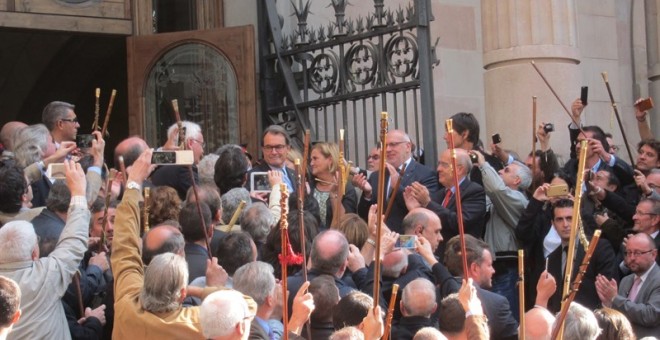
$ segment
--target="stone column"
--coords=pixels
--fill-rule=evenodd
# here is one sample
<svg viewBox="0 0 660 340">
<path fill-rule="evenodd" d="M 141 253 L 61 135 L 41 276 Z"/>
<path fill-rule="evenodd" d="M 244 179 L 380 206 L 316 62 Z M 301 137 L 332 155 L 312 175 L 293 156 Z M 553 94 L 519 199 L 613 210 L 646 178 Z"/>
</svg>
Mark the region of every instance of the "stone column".
<svg viewBox="0 0 660 340">
<path fill-rule="evenodd" d="M 656 107 L 649 116 L 652 131 L 656 137 L 660 131 L 660 120 L 658 116 L 658 100 L 660 100 L 660 37 L 658 32 L 660 19 L 658 10 L 660 7 L 660 0 L 652 0 L 650 1 L 645 1 L 647 54 L 649 89 L 649 94 L 654 100 Z"/>
<path fill-rule="evenodd" d="M 552 138 L 553 149 L 563 155 L 568 155 L 569 137 L 566 126 L 571 120 L 530 63 L 533 59 L 569 110 L 572 101 L 579 96 L 582 77 L 578 65 L 580 61 L 579 51 L 577 47 L 576 10 L 575 0 L 555 0 L 551 1 L 529 0 L 481 0 L 483 33 L 485 104 L 486 120 L 484 143 L 491 144 L 491 134 L 500 133 L 505 147 L 518 151 L 523 158 L 531 151 L 532 129 L 532 96 L 537 96 L 537 124 L 542 121 L 555 123 L 556 131 Z"/>
</svg>

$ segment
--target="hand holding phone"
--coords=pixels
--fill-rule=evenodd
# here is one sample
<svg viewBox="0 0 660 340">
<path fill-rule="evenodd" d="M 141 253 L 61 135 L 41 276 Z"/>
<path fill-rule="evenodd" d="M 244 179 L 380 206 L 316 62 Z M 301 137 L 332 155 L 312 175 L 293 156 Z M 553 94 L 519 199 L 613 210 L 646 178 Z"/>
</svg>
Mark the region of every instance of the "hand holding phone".
<svg viewBox="0 0 660 340">
<path fill-rule="evenodd" d="M 417 236 L 413 235 L 399 235 L 399 237 L 397 240 L 395 244 L 395 248 L 400 249 L 416 249 L 416 244 Z"/>
<path fill-rule="evenodd" d="M 586 106 L 588 103 L 588 86 L 582 86 L 581 89 L 581 94 L 580 98 L 583 106 Z"/>
<path fill-rule="evenodd" d="M 500 144 L 501 142 L 502 141 L 500 136 L 499 133 L 497 133 L 492 135 L 492 140 L 493 144 Z"/>
</svg>

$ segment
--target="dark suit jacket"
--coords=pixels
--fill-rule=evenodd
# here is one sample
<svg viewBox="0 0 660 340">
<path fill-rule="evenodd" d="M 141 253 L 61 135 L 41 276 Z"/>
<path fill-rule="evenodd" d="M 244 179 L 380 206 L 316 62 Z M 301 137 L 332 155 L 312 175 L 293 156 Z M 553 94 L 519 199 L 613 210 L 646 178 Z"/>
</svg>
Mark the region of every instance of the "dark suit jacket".
<svg viewBox="0 0 660 340">
<path fill-rule="evenodd" d="M 639 339 L 648 336 L 653 336 L 657 337 L 660 333 L 660 267 L 656 264 L 647 277 L 640 289 L 634 301 L 629 300 L 627 297 L 632 287 L 634 280 L 634 273 L 623 278 L 619 286 L 618 295 L 613 299 L 612 308 L 617 309 L 625 315 L 631 323 L 636 334 Z"/>
<path fill-rule="evenodd" d="M 410 316 L 408 317 L 403 317 L 399 320 L 398 324 L 393 324 L 391 330 L 391 339 L 404 340 L 411 340 L 420 329 L 426 327 L 433 327 L 432 319 L 421 316 Z"/>
<path fill-rule="evenodd" d="M 184 250 L 185 254 L 185 258 L 188 265 L 189 275 L 189 283 L 195 279 L 199 277 L 204 277 L 206 273 L 207 262 L 206 261 L 208 258 L 207 251 L 201 246 L 197 244 L 186 242 Z"/>
<path fill-rule="evenodd" d="M 154 186 L 169 186 L 175 189 L 178 195 L 182 201 L 186 199 L 187 190 L 192 186 L 192 181 L 188 167 L 189 166 L 175 165 L 164 165 L 156 168 L 156 170 L 151 174 L 150 179 Z M 195 183 L 199 183 L 199 178 L 196 166 L 193 166 L 193 175 Z"/>
<path fill-rule="evenodd" d="M 482 240 L 484 232 L 486 212 L 486 196 L 483 187 L 476 183 L 472 182 L 466 178 L 460 185 L 460 189 L 463 221 L 465 233 L 469 234 Z M 459 234 L 458 225 L 458 216 L 456 208 L 456 195 L 453 193 L 446 208 L 442 206 L 442 200 L 444 200 L 448 188 L 444 188 L 438 193 L 437 197 L 428 204 L 427 208 L 435 212 L 440 218 L 442 225 L 441 233 L 445 242 Z M 436 252 L 442 263 L 445 247 L 443 242 L 439 246 Z"/>
<path fill-rule="evenodd" d="M 429 191 L 432 199 L 439 189 L 438 177 L 436 171 L 419 163 L 412 159 L 407 167 L 405 172 L 400 180 L 398 189 L 393 204 L 391 212 L 386 221 L 387 225 L 391 230 L 402 234 L 403 232 L 401 225 L 403 219 L 408 212 L 403 196 L 403 190 L 414 182 L 418 182 L 426 187 Z M 370 200 L 366 200 L 362 194 L 358 207 L 358 213 L 363 219 L 368 220 L 368 212 L 371 205 L 376 203 L 378 195 L 378 179 L 380 175 L 380 171 L 372 174 L 368 180 L 372 188 L 372 196 Z M 386 199 L 384 205 L 383 210 L 384 212 L 390 200 Z M 386 187 L 389 176 L 386 176 Z M 392 186 L 396 185 L 392 182 Z"/>
<path fill-rule="evenodd" d="M 42 212 L 31 221 L 34 227 L 35 232 L 39 239 L 39 243 L 40 257 L 46 257 L 54 250 L 66 223 L 55 213 L 47 209 L 43 209 Z"/>
</svg>

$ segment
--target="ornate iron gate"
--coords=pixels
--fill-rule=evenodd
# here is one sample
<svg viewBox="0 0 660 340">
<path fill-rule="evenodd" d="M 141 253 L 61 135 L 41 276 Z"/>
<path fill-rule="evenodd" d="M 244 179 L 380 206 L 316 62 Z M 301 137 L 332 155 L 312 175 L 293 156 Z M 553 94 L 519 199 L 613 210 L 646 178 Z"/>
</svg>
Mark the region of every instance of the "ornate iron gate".
<svg viewBox="0 0 660 340">
<path fill-rule="evenodd" d="M 431 0 L 418 0 L 392 11 L 384 8 L 384 0 L 374 0 L 374 12 L 365 17 L 346 18 L 347 0 L 330 0 L 335 13 L 335 22 L 311 28 L 307 23 L 311 1 L 291 0 L 297 20 L 297 27 L 287 34 L 282 32 L 282 20 L 277 11 L 276 0 L 260 0 L 259 14 L 261 25 L 259 32 L 262 114 L 264 125 L 280 124 L 290 132 L 295 144 L 301 145 L 302 135 L 305 129 L 311 129 L 313 140 L 337 141 L 339 128 L 346 131 L 346 158 L 361 166 L 365 166 L 368 150 L 377 144 L 380 112 L 387 110 L 391 119 L 390 127 L 407 131 L 418 146 L 416 154 L 423 150 L 425 162 L 434 166 L 437 159 L 437 138 L 433 95 L 432 66 L 438 63 L 434 47 L 430 43 Z"/>
</svg>

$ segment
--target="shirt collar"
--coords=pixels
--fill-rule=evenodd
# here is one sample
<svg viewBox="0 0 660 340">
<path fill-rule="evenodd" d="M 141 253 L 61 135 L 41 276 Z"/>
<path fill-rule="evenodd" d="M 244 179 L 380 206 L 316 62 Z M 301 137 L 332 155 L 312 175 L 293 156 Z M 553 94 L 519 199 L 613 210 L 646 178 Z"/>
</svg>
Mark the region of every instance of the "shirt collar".
<svg viewBox="0 0 660 340">
<path fill-rule="evenodd" d="M 645 282 L 646 278 L 648 277 L 650 273 L 656 265 L 657 265 L 655 261 L 654 261 L 652 265 L 645 273 L 640 276 L 641 282 L 641 283 Z"/>
</svg>

